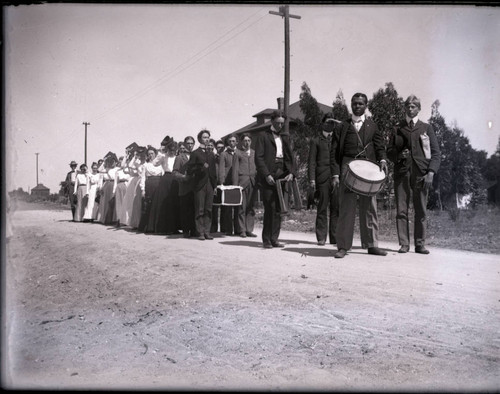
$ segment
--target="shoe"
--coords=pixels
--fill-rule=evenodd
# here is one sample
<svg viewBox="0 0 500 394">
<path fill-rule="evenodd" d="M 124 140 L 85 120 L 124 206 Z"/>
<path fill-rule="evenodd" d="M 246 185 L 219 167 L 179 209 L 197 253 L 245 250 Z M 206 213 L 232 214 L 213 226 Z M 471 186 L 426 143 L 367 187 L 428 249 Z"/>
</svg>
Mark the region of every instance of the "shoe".
<svg viewBox="0 0 500 394">
<path fill-rule="evenodd" d="M 409 245 L 402 245 L 398 252 L 399 253 L 408 253 L 409 251 Z"/>
<path fill-rule="evenodd" d="M 215 238 L 209 234 L 204 234 L 204 238 L 208 240 L 212 240 Z"/>
<path fill-rule="evenodd" d="M 318 241 L 317 245 L 318 244 L 320 246 L 324 246 L 325 244 L 325 240 L 321 240 L 323 241 Z"/>
<path fill-rule="evenodd" d="M 226 232 L 225 235 L 228 236 L 233 236 L 233 233 L 231 232 Z"/>
<path fill-rule="evenodd" d="M 336 239 L 332 239 L 334 240 L 330 240 L 330 244 L 333 245 L 337 244 L 337 243 Z"/>
<path fill-rule="evenodd" d="M 272 247 L 279 248 L 281 248 L 285 246 L 285 245 L 278 242 L 274 243 L 271 243 Z"/>
<path fill-rule="evenodd" d="M 271 244 L 263 244 L 263 248 L 270 249 L 274 248 L 273 247 Z"/>
<path fill-rule="evenodd" d="M 380 249 L 381 248 L 375 247 L 369 247 L 368 250 L 368 254 L 370 254 L 380 256 L 386 256 L 387 254 L 387 252 Z"/>
<path fill-rule="evenodd" d="M 343 249 L 339 249 L 334 255 L 335 258 L 344 258 L 347 253 L 347 250 Z"/>
<path fill-rule="evenodd" d="M 251 238 L 256 237 L 257 237 L 257 235 L 251 232 L 246 232 L 246 235 L 249 237 L 253 237 Z"/>
<path fill-rule="evenodd" d="M 416 246 L 415 249 L 415 253 L 425 254 L 429 254 L 431 252 L 428 250 L 423 246 Z"/>
<path fill-rule="evenodd" d="M 243 233 L 240 233 L 240 237 L 244 238 L 248 237 L 247 236 L 245 232 L 241 232 Z"/>
<path fill-rule="evenodd" d="M 204 241 L 205 240 L 205 236 L 204 235 L 200 235 L 199 237 L 198 235 L 198 240 L 203 240 Z"/>
</svg>

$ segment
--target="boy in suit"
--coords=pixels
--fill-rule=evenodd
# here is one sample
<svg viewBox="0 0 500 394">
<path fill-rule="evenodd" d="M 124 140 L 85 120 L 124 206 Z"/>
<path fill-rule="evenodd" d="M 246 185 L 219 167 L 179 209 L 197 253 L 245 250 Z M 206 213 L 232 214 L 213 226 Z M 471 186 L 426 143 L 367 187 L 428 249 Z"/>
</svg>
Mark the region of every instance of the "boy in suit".
<svg viewBox="0 0 500 394">
<path fill-rule="evenodd" d="M 420 100 L 414 95 L 410 95 L 405 102 L 406 120 L 399 125 L 392 139 L 388 152 L 389 157 L 394 163 L 394 184 L 397 212 L 397 229 L 400 246 L 399 253 L 407 253 L 409 249 L 409 225 L 408 210 L 410 197 L 413 193 L 413 204 L 415 213 L 414 226 L 415 253 L 427 254 L 431 253 L 425 247 L 426 223 L 426 209 L 429 189 L 432 185 L 434 173 L 438 171 L 441 158 L 438 142 L 432 126 L 417 119 L 421 108 Z"/>
</svg>

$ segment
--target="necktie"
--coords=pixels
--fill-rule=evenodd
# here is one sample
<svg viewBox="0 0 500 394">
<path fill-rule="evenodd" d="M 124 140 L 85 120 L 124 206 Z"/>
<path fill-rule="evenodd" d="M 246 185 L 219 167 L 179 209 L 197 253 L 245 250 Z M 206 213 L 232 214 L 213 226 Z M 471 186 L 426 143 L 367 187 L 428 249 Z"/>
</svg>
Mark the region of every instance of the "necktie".
<svg viewBox="0 0 500 394">
<path fill-rule="evenodd" d="M 412 119 L 410 122 L 410 128 L 413 128 L 414 127 L 414 123 Z"/>
</svg>

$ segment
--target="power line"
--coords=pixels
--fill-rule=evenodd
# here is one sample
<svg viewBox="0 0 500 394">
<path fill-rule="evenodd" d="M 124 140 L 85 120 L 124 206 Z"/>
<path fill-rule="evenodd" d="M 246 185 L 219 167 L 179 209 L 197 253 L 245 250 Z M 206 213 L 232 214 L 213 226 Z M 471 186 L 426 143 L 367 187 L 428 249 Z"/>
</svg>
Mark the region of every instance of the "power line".
<svg viewBox="0 0 500 394">
<path fill-rule="evenodd" d="M 189 64 L 192 60 L 212 46 L 253 17 L 263 9 L 259 9 L 259 10 L 225 33 L 220 37 L 176 67 L 165 75 L 159 78 L 142 90 L 113 107 L 98 115 L 94 120 L 98 120 L 115 111 L 143 96 L 150 91 L 184 71 L 191 67 L 223 45 L 236 37 L 254 25 L 266 16 L 266 15 L 261 16 L 261 17 L 242 30 L 230 37 L 219 45 L 214 48 L 195 61 Z"/>
</svg>

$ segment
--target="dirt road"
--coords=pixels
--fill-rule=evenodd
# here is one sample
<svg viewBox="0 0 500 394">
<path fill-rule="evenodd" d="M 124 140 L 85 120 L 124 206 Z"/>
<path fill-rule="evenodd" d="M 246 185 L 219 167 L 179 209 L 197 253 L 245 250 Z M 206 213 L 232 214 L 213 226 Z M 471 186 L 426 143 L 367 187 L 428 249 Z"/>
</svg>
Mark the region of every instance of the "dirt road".
<svg viewBox="0 0 500 394">
<path fill-rule="evenodd" d="M 388 257 L 368 256 L 365 250 L 355 249 L 344 259 L 333 259 L 333 246 L 317 247 L 313 234 L 282 232 L 283 249 L 263 250 L 260 238 L 218 237 L 212 241 L 139 234 L 102 225 L 69 222 L 69 211 L 17 211 L 12 215 L 14 235 L 7 244 L 4 276 L 3 385 L 10 388 L 155 389 L 318 390 L 500 390 L 500 256 L 431 248 L 431 255 L 397 254 L 397 244 L 380 243 L 389 251 Z"/>
</svg>

